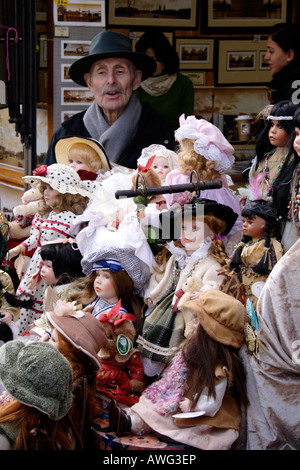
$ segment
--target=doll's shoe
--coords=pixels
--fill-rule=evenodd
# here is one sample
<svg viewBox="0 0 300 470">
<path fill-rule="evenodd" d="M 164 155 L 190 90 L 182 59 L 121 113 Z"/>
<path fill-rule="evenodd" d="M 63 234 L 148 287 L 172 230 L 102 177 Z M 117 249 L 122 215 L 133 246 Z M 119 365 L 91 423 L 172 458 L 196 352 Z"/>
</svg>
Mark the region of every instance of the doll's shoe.
<svg viewBox="0 0 300 470">
<path fill-rule="evenodd" d="M 109 423 L 111 428 L 116 434 L 117 435 L 132 431 L 131 430 L 131 419 L 123 409 L 118 406 L 117 402 L 113 399 L 112 399 L 109 410 Z"/>
</svg>

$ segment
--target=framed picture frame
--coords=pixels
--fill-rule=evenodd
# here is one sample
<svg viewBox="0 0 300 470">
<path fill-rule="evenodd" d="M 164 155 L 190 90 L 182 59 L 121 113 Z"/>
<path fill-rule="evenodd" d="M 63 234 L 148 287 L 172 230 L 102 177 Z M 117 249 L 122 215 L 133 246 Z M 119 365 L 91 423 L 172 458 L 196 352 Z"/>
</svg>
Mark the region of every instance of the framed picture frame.
<svg viewBox="0 0 300 470">
<path fill-rule="evenodd" d="M 246 40 L 242 39 L 238 40 L 219 40 L 218 68 L 217 85 L 264 85 L 270 81 L 272 77 L 269 69 L 264 62 L 264 58 L 267 48 L 267 40 L 255 42 L 252 40 Z"/>
<path fill-rule="evenodd" d="M 62 63 L 61 66 L 61 81 L 64 82 L 73 82 L 71 78 L 70 77 L 69 73 L 69 69 L 71 65 L 70 63 Z"/>
<path fill-rule="evenodd" d="M 59 4 L 53 1 L 53 21 L 55 26 L 64 26 L 99 27 L 106 27 L 105 0 L 69 0 L 64 4 Z"/>
<path fill-rule="evenodd" d="M 83 88 L 68 87 L 64 87 L 62 88 L 61 89 L 61 105 L 66 105 L 70 106 L 77 105 L 90 105 L 94 99 L 94 94 L 88 89 L 81 87 Z"/>
<path fill-rule="evenodd" d="M 207 2 L 202 2 L 202 8 L 201 13 L 203 30 L 206 32 L 224 32 L 228 33 L 228 30 L 233 28 L 242 31 L 246 29 L 251 30 L 262 31 L 262 28 L 272 27 L 274 24 L 288 21 L 290 14 L 290 9 L 289 0 L 275 0 L 268 2 L 263 0 L 249 3 L 249 0 L 233 0 L 229 2 L 221 0 L 207 0 Z"/>
<path fill-rule="evenodd" d="M 89 52 L 91 41 L 76 40 L 62 40 L 61 43 L 61 58 L 64 59 L 79 59 L 77 58 L 88 56 Z"/>
<path fill-rule="evenodd" d="M 185 0 L 183 3 L 182 0 L 161 0 L 158 2 L 150 2 L 146 0 L 140 0 L 136 2 L 130 7 L 127 0 L 110 0 L 108 3 L 108 26 L 132 26 L 136 25 L 140 27 L 147 26 L 166 27 L 194 29 L 197 27 L 197 18 L 198 4 L 197 0 Z"/>
<path fill-rule="evenodd" d="M 214 39 L 183 38 L 176 38 L 176 48 L 180 61 L 180 69 L 192 70 L 197 69 L 197 70 L 206 69 L 213 69 L 214 51 Z"/>
<path fill-rule="evenodd" d="M 186 76 L 192 81 L 193 85 L 195 88 L 203 86 L 206 84 L 206 72 L 204 71 L 193 71 L 181 70 L 181 73 Z"/>
</svg>

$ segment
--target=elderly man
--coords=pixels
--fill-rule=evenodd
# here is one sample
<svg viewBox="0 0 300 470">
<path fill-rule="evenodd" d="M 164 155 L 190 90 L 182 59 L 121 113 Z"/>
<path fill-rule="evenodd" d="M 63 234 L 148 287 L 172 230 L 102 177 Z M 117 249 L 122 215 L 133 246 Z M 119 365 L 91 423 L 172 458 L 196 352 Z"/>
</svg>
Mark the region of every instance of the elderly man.
<svg viewBox="0 0 300 470">
<path fill-rule="evenodd" d="M 92 39 L 89 55 L 78 60 L 72 64 L 69 70 L 70 76 L 74 82 L 82 86 L 87 86 L 94 95 L 95 99 L 87 110 L 78 113 L 62 123 L 61 127 L 55 132 L 51 140 L 45 161 L 48 165 L 56 162 L 55 151 L 55 145 L 58 139 L 69 136 L 92 137 L 102 143 L 111 162 L 130 168 L 136 168 L 137 160 L 141 154 L 143 148 L 155 143 L 163 145 L 173 150 L 175 146 L 174 127 L 148 105 L 140 103 L 133 92 L 140 86 L 141 81 L 152 75 L 156 67 L 154 60 L 145 54 L 132 51 L 130 40 L 123 34 L 112 31 L 102 31 Z"/>
</svg>

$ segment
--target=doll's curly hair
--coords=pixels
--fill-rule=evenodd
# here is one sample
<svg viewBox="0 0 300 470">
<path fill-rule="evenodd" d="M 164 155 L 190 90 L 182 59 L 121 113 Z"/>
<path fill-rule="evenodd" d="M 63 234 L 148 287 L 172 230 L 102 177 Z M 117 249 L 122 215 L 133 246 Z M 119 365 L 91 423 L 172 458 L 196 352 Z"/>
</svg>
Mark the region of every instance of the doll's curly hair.
<svg viewBox="0 0 300 470">
<path fill-rule="evenodd" d="M 183 139 L 180 143 L 180 148 L 178 152 L 178 162 L 179 168 L 183 173 L 188 174 L 195 170 L 203 182 L 204 181 L 212 181 L 216 180 L 220 178 L 220 173 L 215 169 L 215 165 L 214 161 L 207 160 L 206 158 L 196 152 L 194 148 L 194 141 L 190 139 Z"/>
<path fill-rule="evenodd" d="M 54 203 L 52 208 L 59 213 L 65 211 L 70 211 L 77 215 L 81 215 L 87 206 L 90 198 L 83 196 L 79 194 L 75 194 L 65 193 L 66 194 L 58 193 L 54 200 Z M 47 214 L 51 211 L 45 202 L 43 198 L 39 203 L 38 209 L 38 213 L 42 216 Z M 43 194 L 45 189 L 50 186 L 41 181 L 38 186 L 41 193 Z"/>
</svg>

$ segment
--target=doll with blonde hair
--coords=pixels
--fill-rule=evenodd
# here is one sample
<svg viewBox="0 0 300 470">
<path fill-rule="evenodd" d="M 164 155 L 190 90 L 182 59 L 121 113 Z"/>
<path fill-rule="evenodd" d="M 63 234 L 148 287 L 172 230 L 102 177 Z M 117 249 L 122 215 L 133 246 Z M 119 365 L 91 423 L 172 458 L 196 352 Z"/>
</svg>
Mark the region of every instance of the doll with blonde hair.
<svg viewBox="0 0 300 470">
<path fill-rule="evenodd" d="M 83 179 L 95 179 L 106 172 L 111 170 L 111 166 L 106 154 L 105 150 L 101 143 L 92 138 L 70 137 L 66 137 L 58 140 L 55 146 L 56 159 L 58 163 L 69 164 L 79 175 Z"/>
<path fill-rule="evenodd" d="M 231 236 L 236 232 L 241 230 L 242 222 L 240 214 L 239 199 L 228 187 L 226 172 L 231 169 L 234 163 L 234 149 L 218 128 L 209 122 L 203 119 L 198 120 L 195 116 L 188 116 L 186 119 L 183 114 L 179 120 L 180 126 L 175 132 L 175 136 L 180 145 L 178 156 L 178 168 L 169 172 L 166 178 L 166 185 L 186 184 L 190 182 L 191 172 L 196 172 L 200 181 L 204 182 L 221 180 L 222 187 L 215 189 L 201 190 L 200 197 L 214 200 L 219 203 L 227 205 L 232 208 L 238 217 L 229 235 Z M 191 200 L 192 195 L 186 191 L 182 193 L 166 194 L 166 201 L 169 208 L 174 205 L 183 205 Z"/>
<path fill-rule="evenodd" d="M 33 176 L 24 176 L 24 181 L 33 185 L 39 184 L 44 197 L 40 203 L 38 211 L 33 220 L 30 236 L 19 245 L 9 251 L 9 258 L 25 254 L 29 251 L 36 249 L 27 269 L 21 280 L 16 294 L 23 300 L 34 298 L 34 305 L 29 309 L 21 308 L 18 323 L 20 334 L 28 332 L 30 326 L 34 320 L 38 319 L 43 312 L 43 294 L 46 286 L 40 275 L 41 264 L 40 253 L 40 248 L 43 242 L 69 237 L 72 230 L 72 223 L 78 214 L 82 214 L 93 194 L 93 181 L 82 181 L 77 173 L 67 165 L 54 164 L 48 167 L 44 165 L 33 171 Z"/>
</svg>

